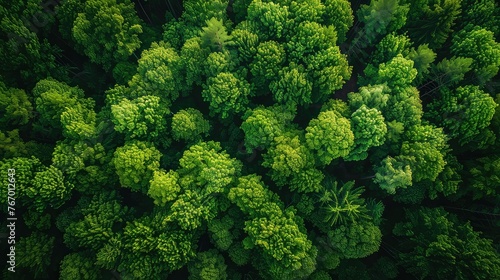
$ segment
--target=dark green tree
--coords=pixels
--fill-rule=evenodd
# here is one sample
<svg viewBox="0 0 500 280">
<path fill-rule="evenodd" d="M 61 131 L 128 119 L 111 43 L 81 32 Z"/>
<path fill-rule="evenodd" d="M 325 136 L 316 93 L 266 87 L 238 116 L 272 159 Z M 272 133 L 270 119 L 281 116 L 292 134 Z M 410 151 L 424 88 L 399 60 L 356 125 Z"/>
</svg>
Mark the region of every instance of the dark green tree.
<svg viewBox="0 0 500 280">
<path fill-rule="evenodd" d="M 428 107 L 426 115 L 438 125 L 443 126 L 448 135 L 453 139 L 457 139 L 461 146 L 473 141 L 474 137 L 485 131 L 490 124 L 492 118 L 495 112 L 495 108 L 498 106 L 490 95 L 486 93 L 477 86 L 468 85 L 463 87 L 459 87 L 454 91 L 446 88 L 440 89 L 440 97 L 434 100 Z"/>
<path fill-rule="evenodd" d="M 68 280 L 73 279 L 81 279 L 96 280 L 101 278 L 102 276 L 98 268 L 94 264 L 95 258 L 88 252 L 80 252 L 76 253 L 71 253 L 65 256 L 61 262 L 60 269 L 60 279 Z"/>
<path fill-rule="evenodd" d="M 188 266 L 189 276 L 189 280 L 223 280 L 227 279 L 226 266 L 224 261 L 224 257 L 215 249 L 211 249 L 211 250 L 203 252 L 198 253 L 195 259 Z"/>
<path fill-rule="evenodd" d="M 469 222 L 465 223 L 459 221 L 455 215 L 447 213 L 443 208 L 421 208 L 415 211 L 405 211 L 406 215 L 404 222 L 396 224 L 393 233 L 400 238 L 399 253 L 399 261 L 407 272 L 418 278 L 425 279 L 493 279 L 499 277 L 500 257 L 494 248 L 491 240 L 482 238 L 479 232 L 474 231 Z"/>
<path fill-rule="evenodd" d="M 40 278 L 48 272 L 48 268 L 50 264 L 54 246 L 55 237 L 46 235 L 47 234 L 36 231 L 26 237 L 21 237 L 19 241 L 16 244 L 16 249 L 18 254 L 16 260 L 16 267 L 27 269 L 34 278 Z"/>
<path fill-rule="evenodd" d="M 379 38 L 385 35 L 398 30 L 406 24 L 409 5 L 401 5 L 398 0 L 372 0 L 369 5 L 361 5 L 360 9 L 357 12 L 358 20 L 364 24 L 364 27 L 358 32 L 356 37 L 353 42 L 354 48 L 364 48 L 374 43 Z"/>
<path fill-rule="evenodd" d="M 102 65 L 104 69 L 108 70 L 115 66 L 118 62 L 125 61 L 133 54 L 135 50 L 139 49 L 141 44 L 139 36 L 143 31 L 142 22 L 136 13 L 133 3 L 127 0 L 123 1 L 109 0 L 102 1 L 92 0 L 83 2 L 81 11 L 76 12 L 77 16 L 73 22 L 68 22 L 72 27 L 72 37 L 77 46 L 89 57 L 92 62 Z M 80 8 L 78 5 L 74 5 L 75 8 Z M 75 12 L 70 12 L 72 16 Z"/>
<path fill-rule="evenodd" d="M 453 32 L 452 28 L 455 24 L 461 12 L 461 1 L 454 0 L 434 1 L 425 0 L 423 1 L 402 1 L 410 5 L 410 9 L 408 13 L 408 18 L 405 26 L 408 31 L 408 34 L 416 45 L 428 44 L 431 49 L 435 50 L 441 47 L 448 37 L 449 33 Z"/>
<path fill-rule="evenodd" d="M 30 101 L 28 96 L 24 90 L 20 89 L 12 88 L 8 87 L 0 80 L 0 112 L 2 116 L 0 119 L 0 125 L 3 127 L 8 127 L 14 125 L 24 125 L 28 123 L 29 119 L 33 117 L 33 107 Z"/>
</svg>

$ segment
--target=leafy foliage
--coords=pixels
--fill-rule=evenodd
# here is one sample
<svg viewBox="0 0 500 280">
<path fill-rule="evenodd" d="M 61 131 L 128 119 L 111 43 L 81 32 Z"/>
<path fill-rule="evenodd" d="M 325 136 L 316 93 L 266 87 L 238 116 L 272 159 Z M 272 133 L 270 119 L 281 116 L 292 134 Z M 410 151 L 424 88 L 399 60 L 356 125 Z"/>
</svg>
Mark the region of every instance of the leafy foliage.
<svg viewBox="0 0 500 280">
<path fill-rule="evenodd" d="M 406 211 L 406 218 L 404 222 L 395 225 L 394 234 L 401 237 L 403 242 L 405 242 L 404 249 L 399 255 L 400 261 L 409 273 L 417 277 L 431 277 L 436 279 L 461 278 L 468 278 L 485 279 L 497 277 L 500 264 L 498 254 L 492 246 L 491 240 L 482 238 L 479 233 L 474 231 L 470 224 L 459 222 L 455 215 L 447 213 L 443 208 L 422 208 L 413 212 Z"/>
<path fill-rule="evenodd" d="M 15 260 L 17 260 L 17 266 L 20 268 L 26 268 L 34 274 L 32 275 L 36 278 L 40 277 L 47 272 L 47 269 L 50 264 L 55 238 L 39 232 L 35 232 L 27 237 L 21 238 L 17 244 L 16 249 L 19 250 L 19 257 Z"/>
<path fill-rule="evenodd" d="M 389 279 L 414 277 L 420 279 L 500 279 L 500 258 L 498 254 L 499 201 L 500 96 L 498 89 L 500 7 L 494 0 L 379 0 L 361 1 L 335 0 L 185 0 L 181 1 L 79 0 L 14 0 L 0 7 L 0 161 L 2 212 L 12 218 L 2 224 L 10 229 L 14 223 L 19 237 L 5 239 L 16 246 L 16 266 L 5 262 L 0 279 L 168 279 Z"/>
<path fill-rule="evenodd" d="M 6 87 L 4 83 L 0 81 L 0 112 L 2 112 L 2 116 L 0 119 L 0 123 L 3 127 L 7 127 L 7 125 L 22 125 L 27 124 L 32 114 L 33 106 L 24 90 Z"/>
<path fill-rule="evenodd" d="M 226 269 L 226 265 L 224 263 L 224 258 L 215 250 L 208 250 L 210 251 L 202 252 L 198 253 L 196 258 L 192 264 L 188 266 L 190 274 L 189 279 L 195 280 L 199 280 L 220 279 L 220 280 L 227 279 Z"/>
<path fill-rule="evenodd" d="M 323 164 L 328 164 L 335 158 L 347 156 L 351 150 L 354 143 L 354 136 L 349 121 L 345 118 L 340 116 L 333 111 L 326 111 L 320 113 L 317 118 L 313 119 L 311 121 L 306 129 L 306 135 L 305 133 L 306 142 L 309 148 L 316 151 L 319 161 Z"/>
<path fill-rule="evenodd" d="M 487 82 L 498 73 L 500 65 L 500 43 L 496 42 L 494 36 L 493 32 L 479 26 L 468 26 L 455 34 L 452 41 L 453 43 L 450 49 L 453 55 L 472 58 L 473 60 L 472 66 L 476 76 L 480 84 Z"/>
<path fill-rule="evenodd" d="M 419 2 L 404 1 L 410 4 L 410 9 L 406 25 L 409 35 L 416 44 L 419 45 L 427 43 L 431 49 L 436 49 L 441 47 L 448 37 L 461 11 L 461 1 L 451 0 L 446 1 L 439 2 L 431 1 L 417 1 Z"/>
<path fill-rule="evenodd" d="M 152 177 L 154 171 L 158 170 L 159 166 L 159 161 L 161 157 L 161 153 L 153 146 L 150 143 L 146 142 L 135 141 L 126 143 L 125 146 L 117 148 L 114 154 L 113 163 L 122 186 L 127 187 L 135 191 L 139 191 L 146 192 L 149 185 L 149 181 Z"/>
<path fill-rule="evenodd" d="M 116 62 L 125 61 L 136 50 L 140 47 L 139 35 L 143 32 L 141 22 L 134 9 L 132 2 L 128 1 L 118 1 L 114 0 L 98 1 L 85 1 L 82 6 L 82 10 L 76 12 L 77 16 L 73 22 L 69 22 L 72 26 L 72 37 L 79 48 L 89 57 L 92 62 L 100 64 L 106 69 L 110 69 Z"/>
<path fill-rule="evenodd" d="M 330 244 L 337 250 L 343 258 L 363 258 L 377 251 L 380 245 L 382 235 L 380 229 L 371 222 L 356 222 L 346 225 L 341 225 L 328 234 Z"/>
<path fill-rule="evenodd" d="M 493 99 L 493 98 L 476 86 L 468 85 L 468 86 L 458 88 L 454 91 L 444 88 L 441 92 L 441 98 L 437 99 L 429 105 L 428 115 L 435 120 L 437 124 L 442 125 L 447 131 L 449 136 L 458 140 L 461 145 L 468 143 L 477 135 L 487 128 L 495 112 L 495 108 L 498 106 Z M 438 110 L 441 114 L 437 114 Z"/>
<path fill-rule="evenodd" d="M 354 181 L 348 182 L 339 187 L 336 181 L 330 182 L 327 189 L 321 195 L 319 200 L 325 213 L 325 222 L 328 222 L 332 226 L 339 224 L 346 224 L 350 222 L 354 222 L 363 218 L 367 218 L 367 210 L 364 205 L 365 201 L 360 196 L 364 191 L 363 187 L 355 187 Z"/>
</svg>

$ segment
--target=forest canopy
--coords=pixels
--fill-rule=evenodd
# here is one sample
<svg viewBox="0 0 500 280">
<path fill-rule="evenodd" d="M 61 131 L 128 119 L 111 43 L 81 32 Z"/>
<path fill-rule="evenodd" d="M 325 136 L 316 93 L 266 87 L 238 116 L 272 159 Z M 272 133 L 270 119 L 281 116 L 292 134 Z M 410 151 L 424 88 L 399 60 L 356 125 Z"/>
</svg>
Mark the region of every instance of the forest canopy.
<svg viewBox="0 0 500 280">
<path fill-rule="evenodd" d="M 500 7 L 495 0 L 274 0 L 17 0 L 0 4 L 0 166 L 2 227 L 9 231 L 1 248 L 8 257 L 0 279 L 188 279 L 195 280 L 240 279 L 362 279 L 500 279 Z"/>
</svg>

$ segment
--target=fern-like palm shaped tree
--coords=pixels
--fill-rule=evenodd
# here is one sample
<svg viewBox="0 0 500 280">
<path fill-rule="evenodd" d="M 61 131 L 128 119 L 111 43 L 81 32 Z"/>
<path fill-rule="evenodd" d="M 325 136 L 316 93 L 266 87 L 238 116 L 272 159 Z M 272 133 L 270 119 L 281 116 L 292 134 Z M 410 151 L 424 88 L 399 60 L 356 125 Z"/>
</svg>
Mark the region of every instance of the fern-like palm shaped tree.
<svg viewBox="0 0 500 280">
<path fill-rule="evenodd" d="M 360 196 L 365 191 L 363 186 L 356 187 L 354 181 L 350 181 L 339 187 L 339 184 L 333 178 L 327 178 L 324 182 L 324 190 L 319 199 L 320 203 L 325 215 L 325 222 L 328 222 L 332 226 L 338 224 L 345 224 L 348 222 L 353 222 L 362 219 L 366 219 L 370 218 L 366 206 L 365 199 Z"/>
</svg>

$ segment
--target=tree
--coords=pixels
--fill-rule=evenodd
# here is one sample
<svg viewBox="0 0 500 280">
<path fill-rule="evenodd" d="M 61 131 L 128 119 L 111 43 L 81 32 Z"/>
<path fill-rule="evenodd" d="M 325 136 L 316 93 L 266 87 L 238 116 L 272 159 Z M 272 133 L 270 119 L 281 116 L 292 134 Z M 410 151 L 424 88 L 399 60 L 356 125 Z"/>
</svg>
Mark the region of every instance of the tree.
<svg viewBox="0 0 500 280">
<path fill-rule="evenodd" d="M 318 192 L 321 188 L 321 183 L 324 178 L 324 173 L 320 170 L 312 167 L 310 168 L 304 168 L 301 172 L 293 174 L 291 178 L 289 183 L 289 187 L 290 191 L 296 191 L 305 193 L 312 192 Z"/>
<path fill-rule="evenodd" d="M 16 197 L 21 199 L 28 197 L 29 189 L 33 187 L 33 181 L 37 173 L 42 171 L 47 168 L 41 163 L 39 159 L 33 156 L 29 158 L 25 157 L 20 157 L 8 159 L 4 159 L 0 161 L 0 167 L 4 168 L 0 172 L 3 177 L 2 182 L 7 187 L 0 190 L 1 197 L 7 201 L 8 191 L 9 180 L 8 171 L 10 169 L 15 169 L 15 191 Z M 3 209 L 6 211 L 8 206 L 6 204 Z"/>
<path fill-rule="evenodd" d="M 238 178 L 237 185 L 229 190 L 228 197 L 230 201 L 234 203 L 240 208 L 242 212 L 252 217 L 256 217 L 265 215 L 265 211 L 264 206 L 268 203 L 277 199 L 275 195 L 267 189 L 265 188 L 260 176 L 253 174 L 252 175 L 248 175 Z"/>
<path fill-rule="evenodd" d="M 346 118 L 339 116 L 335 111 L 324 111 L 319 114 L 317 118 L 311 120 L 306 129 L 305 137 L 308 148 L 315 151 L 318 159 L 321 164 L 327 165 L 334 159 L 347 156 L 351 150 L 354 143 L 354 135 L 351 129 L 350 123 Z"/>
<path fill-rule="evenodd" d="M 87 252 L 81 252 L 77 253 L 71 253 L 65 256 L 61 262 L 60 269 L 60 275 L 61 279 L 65 280 L 74 279 L 81 279 L 96 280 L 101 277 L 99 270 L 94 264 L 94 258 Z"/>
<path fill-rule="evenodd" d="M 343 225 L 356 222 L 369 217 L 367 214 L 368 211 L 365 205 L 365 200 L 359 196 L 364 192 L 364 187 L 355 187 L 354 181 L 350 181 L 339 187 L 338 182 L 331 179 L 326 182 L 326 187 L 321 194 L 319 201 L 321 206 L 321 213 L 325 218 L 323 222 L 327 222 L 330 226 L 339 225 L 337 224 Z"/>
<path fill-rule="evenodd" d="M 354 40 L 353 45 L 358 48 L 364 48 L 374 43 L 377 39 L 377 38 L 398 30 L 405 25 L 409 9 L 409 5 L 400 5 L 398 0 L 372 0 L 369 5 L 361 5 L 360 9 L 357 12 L 358 20 L 364 23 L 364 28 L 359 32 Z"/>
<path fill-rule="evenodd" d="M 376 171 L 374 182 L 379 184 L 379 186 L 390 194 L 394 194 L 398 188 L 406 188 L 412 185 L 412 171 L 409 165 L 398 157 L 395 158 L 388 156 L 381 162 L 380 166 L 376 167 L 375 171 Z"/>
<path fill-rule="evenodd" d="M 370 147 L 375 147 L 384 144 L 387 131 L 387 129 L 384 118 L 381 113 L 381 112 L 374 108 L 370 109 L 364 105 L 363 105 L 353 113 L 351 117 L 351 125 L 354 136 L 354 147 L 350 153 L 346 158 L 346 160 L 362 160 L 366 159 L 368 155 L 367 152 Z"/>
<path fill-rule="evenodd" d="M 304 67 L 300 64 L 291 63 L 289 66 L 281 69 L 276 79 L 270 83 L 269 87 L 273 95 L 273 99 L 278 103 L 286 106 L 291 109 L 295 108 L 299 105 L 306 105 L 311 103 L 312 83 L 306 72 Z"/>
<path fill-rule="evenodd" d="M 372 56 L 372 64 L 369 64 L 365 72 L 371 71 L 371 69 L 375 69 L 374 65 L 377 65 L 388 62 L 399 55 L 407 59 L 411 59 L 414 63 L 413 67 L 417 70 L 417 75 L 414 82 L 419 85 L 429 72 L 429 67 L 437 55 L 425 44 L 419 45 L 416 49 L 412 46 L 412 42 L 406 34 L 402 35 L 398 35 L 393 32 L 384 37 L 376 46 L 376 50 Z"/>
<path fill-rule="evenodd" d="M 268 86 L 269 83 L 277 78 L 281 69 L 286 60 L 286 54 L 283 45 L 274 41 L 270 40 L 259 44 L 256 49 L 255 57 L 250 65 L 250 71 L 254 77 L 254 81 L 257 85 Z"/>
<path fill-rule="evenodd" d="M 113 231 L 128 219 L 130 219 L 131 210 L 127 207 L 121 205 L 121 198 L 114 192 L 105 192 L 94 196 L 90 201 L 83 200 L 79 204 L 79 210 L 81 214 L 81 218 L 72 222 L 65 230 L 64 235 L 64 241 L 67 246 L 74 249 L 90 249 L 96 252 L 104 246 L 112 238 L 117 234 Z"/>
<path fill-rule="evenodd" d="M 274 138 L 282 134 L 285 130 L 285 124 L 289 123 L 294 118 L 294 114 L 285 108 L 279 106 L 267 107 L 259 106 L 251 110 L 248 110 L 243 117 L 244 122 L 240 125 L 245 134 L 245 145 L 247 153 L 252 151 L 256 148 L 269 148 L 272 144 Z"/>
<path fill-rule="evenodd" d="M 108 166 L 111 156 L 100 143 L 93 145 L 85 141 L 68 141 L 66 140 L 58 143 L 54 149 L 52 156 L 52 165 L 62 171 L 68 181 L 74 185 L 76 190 L 84 194 L 92 194 L 107 187 L 108 184 L 111 184 L 115 181 L 113 173 Z"/>
<path fill-rule="evenodd" d="M 340 50 L 338 46 L 331 46 L 308 55 L 303 58 L 309 75 L 312 79 L 313 86 L 312 101 L 315 103 L 323 102 L 332 96 L 334 92 L 342 87 L 345 81 L 349 79 L 353 68 L 349 66 L 345 55 L 341 54 Z"/>
<path fill-rule="evenodd" d="M 199 252 L 193 262 L 188 265 L 189 277 L 190 280 L 220 280 L 227 279 L 226 268 L 227 267 L 224 262 L 224 258 L 216 249 L 212 249 L 204 252 Z"/>
<path fill-rule="evenodd" d="M 216 21 L 222 22 L 227 20 L 226 10 L 229 3 L 223 0 L 217 0 L 209 2 L 201 0 L 188 0 L 183 3 L 184 10 L 181 16 L 182 21 L 185 22 L 185 40 L 189 39 L 198 35 L 202 27 L 206 26 L 207 21 L 217 20 Z"/>
<path fill-rule="evenodd" d="M 73 25 L 72 32 L 72 37 L 79 48 L 89 57 L 92 62 L 102 65 L 107 70 L 111 69 L 118 62 L 124 61 L 140 47 L 141 43 L 138 36 L 143 32 L 142 23 L 135 11 L 133 2 L 127 1 L 121 1 L 111 0 L 101 1 L 93 0 L 84 2 L 82 7 L 82 11 L 77 13 L 75 20 L 69 24 Z"/>
<path fill-rule="evenodd" d="M 231 34 L 233 39 L 233 43 L 231 47 L 237 50 L 239 58 L 241 62 L 248 62 L 253 58 L 256 53 L 260 41 L 258 35 L 254 31 L 250 25 L 249 21 L 244 21 L 237 25 Z"/>
<path fill-rule="evenodd" d="M 383 37 L 380 42 L 376 45 L 376 49 L 370 58 L 372 59 L 371 64 L 376 66 L 377 65 L 388 62 L 399 54 L 400 54 L 404 57 L 408 57 L 409 54 L 412 47 L 412 43 L 410 39 L 406 34 L 402 35 L 392 32 Z"/>
<path fill-rule="evenodd" d="M 216 76 L 208 79 L 203 91 L 202 94 L 204 101 L 209 102 L 211 115 L 220 114 L 221 119 L 226 119 L 232 114 L 244 112 L 249 101 L 248 99 L 252 94 L 250 85 L 247 81 L 227 72 L 222 72 Z"/>
<path fill-rule="evenodd" d="M 399 254 L 399 261 L 408 272 L 417 278 L 450 279 L 490 279 L 499 277 L 500 258 L 489 239 L 482 238 L 479 233 L 474 231 L 469 222 L 465 223 L 459 221 L 455 215 L 447 213 L 443 208 L 426 208 L 422 207 L 416 211 L 406 211 L 405 220 L 394 227 L 393 233 L 400 238 Z"/>
<path fill-rule="evenodd" d="M 203 114 L 199 110 L 192 108 L 188 108 L 179 111 L 175 113 L 172 119 L 172 135 L 175 141 L 179 141 L 181 140 L 191 142 L 195 142 L 200 139 L 204 136 L 208 136 L 208 133 L 210 129 L 210 123 L 204 119 Z"/>
<path fill-rule="evenodd" d="M 229 251 L 231 255 L 230 248 L 234 243 L 235 237 L 232 230 L 234 228 L 235 222 L 233 218 L 229 215 L 225 215 L 220 219 L 215 218 L 209 221 L 208 225 L 208 230 L 210 234 L 212 243 L 216 246 L 216 248 L 222 251 Z"/>
<path fill-rule="evenodd" d="M 54 246 L 55 237 L 36 231 L 26 237 L 21 237 L 16 244 L 17 253 L 16 264 L 19 268 L 27 268 L 31 275 L 31 272 L 34 278 L 38 278 L 47 273 L 48 266 L 50 265 L 51 257 Z"/>
<path fill-rule="evenodd" d="M 35 210 L 30 209 L 24 213 L 23 212 L 23 217 L 24 223 L 30 230 L 37 231 L 43 231 L 48 230 L 51 228 L 52 224 L 52 218 L 51 214 L 47 213 L 40 213 Z"/>
<path fill-rule="evenodd" d="M 132 90 L 137 92 L 137 97 L 147 95 L 154 95 L 160 97 L 166 104 L 171 105 L 178 97 L 180 91 L 185 87 L 185 83 L 178 77 L 182 77 L 182 62 L 177 51 L 164 42 L 157 43 L 153 42 L 150 48 L 143 51 L 138 62 L 137 72 L 128 83 Z"/>
<path fill-rule="evenodd" d="M 414 83 L 419 85 L 427 76 L 430 71 L 429 69 L 436 58 L 436 54 L 433 50 L 429 48 L 427 44 L 423 44 L 416 49 L 412 49 L 408 57 L 414 61 L 414 67 L 418 72 L 416 77 Z"/>
<path fill-rule="evenodd" d="M 164 223 L 165 213 L 161 211 L 139 218 L 128 223 L 124 229 L 123 234 L 118 237 L 119 242 L 115 241 L 109 244 L 121 244 L 120 250 L 115 253 L 108 247 L 109 257 L 109 261 L 113 262 L 118 257 L 118 264 L 116 268 L 124 277 L 131 278 L 151 279 L 162 278 L 166 277 L 169 272 L 176 270 L 187 264 L 188 261 L 196 256 L 195 250 L 196 248 L 195 238 L 192 232 L 180 230 L 170 222 Z"/>
<path fill-rule="evenodd" d="M 59 131 L 62 129 L 61 116 L 67 109 L 82 106 L 81 110 L 88 110 L 93 111 L 95 101 L 91 99 L 85 99 L 83 90 L 82 90 L 77 87 L 71 87 L 64 83 L 50 78 L 48 79 L 40 80 L 35 86 L 32 91 L 36 106 L 36 110 L 40 115 L 38 121 L 42 127 L 49 126 Z"/>
<path fill-rule="evenodd" d="M 428 179 L 434 181 L 442 170 L 443 170 L 445 165 L 444 156 L 440 152 L 440 151 L 433 147 L 430 147 L 429 143 L 415 142 L 417 143 L 408 143 L 404 142 L 402 146 L 401 153 L 404 159 L 406 159 L 412 171 L 412 178 L 416 183 L 424 179 Z M 422 161 L 426 163 L 426 165 L 421 165 Z"/>
<path fill-rule="evenodd" d="M 286 5 L 282 5 L 278 3 L 268 2 L 264 2 L 260 0 L 253 0 L 247 8 L 247 20 L 255 25 L 255 31 L 261 41 L 265 41 L 271 39 L 278 40 L 284 37 L 289 32 L 288 28 L 289 22 L 289 9 Z"/>
<path fill-rule="evenodd" d="M 448 147 L 447 142 L 447 137 L 441 128 L 437 128 L 431 125 L 416 125 L 405 131 L 405 135 L 408 140 L 402 143 L 401 151 L 401 155 L 407 162 L 411 168 L 412 172 L 412 179 L 416 182 L 426 179 L 433 181 L 435 181 L 437 177 L 443 170 L 446 163 L 444 159 Z M 427 164 L 420 164 L 424 162 Z"/>
<path fill-rule="evenodd" d="M 449 59 L 445 58 L 438 63 L 433 65 L 431 65 L 429 77 L 434 81 L 438 83 L 438 86 L 446 86 L 451 87 L 462 81 L 467 73 L 472 69 L 471 66 L 473 62 L 472 58 L 457 57 L 453 57 Z"/>
<path fill-rule="evenodd" d="M 149 142 L 133 141 L 125 143 L 125 145 L 116 149 L 112 162 L 115 168 L 121 184 L 124 187 L 130 188 L 133 191 L 139 191 L 146 193 L 148 189 L 150 181 L 153 175 L 154 171 L 158 170 L 159 166 L 159 162 L 162 154 Z"/>
<path fill-rule="evenodd" d="M 325 7 L 322 2 L 323 1 L 317 0 L 307 0 L 305 1 L 283 1 L 283 4 L 288 6 L 290 11 L 289 15 L 292 20 L 292 25 L 298 23 L 306 21 L 317 22 L 321 21 L 325 11 Z"/>
<path fill-rule="evenodd" d="M 457 23 L 461 26 L 466 26 L 469 24 L 484 27 L 493 32 L 498 39 L 499 31 L 500 31 L 499 26 L 500 17 L 498 13 L 499 9 L 498 3 L 494 1 L 490 0 L 484 0 L 476 1 L 466 0 L 461 2 L 462 10 L 461 17 L 461 21 Z"/>
<path fill-rule="evenodd" d="M 257 245 L 263 250 L 267 259 L 274 259 L 273 263 L 268 263 L 276 265 L 275 269 L 287 270 L 291 272 L 303 268 L 302 260 L 309 257 L 312 242 L 308 240 L 306 234 L 301 232 L 292 210 L 288 209 L 273 217 L 268 216 L 266 217 L 255 218 L 249 221 L 245 222 L 245 230 L 248 234 L 243 243 L 245 248 L 252 248 Z M 279 274 L 274 274 L 272 270 L 267 273 L 272 273 L 275 279 L 279 277 Z"/>
<path fill-rule="evenodd" d="M 292 176 L 301 173 L 304 169 L 313 167 L 314 161 L 314 157 L 306 147 L 300 140 L 298 136 L 294 137 L 279 136 L 274 139 L 274 144 L 263 157 L 265 158 L 262 166 L 272 169 L 270 171 L 271 178 L 275 181 L 277 185 L 282 186 L 286 184 L 288 179 Z"/>
<path fill-rule="evenodd" d="M 7 159 L 8 158 L 21 157 L 25 156 L 29 156 L 32 151 L 30 151 L 31 146 L 33 146 L 29 144 L 36 144 L 32 142 L 30 143 L 25 143 L 19 135 L 19 129 L 15 129 L 13 130 L 4 132 L 0 131 L 0 157 Z"/>
<path fill-rule="evenodd" d="M 453 139 L 457 139 L 462 146 L 473 140 L 475 136 L 481 133 L 488 127 L 498 105 L 493 98 L 476 86 L 468 85 L 469 86 L 459 87 L 454 91 L 444 88 L 440 91 L 441 95 L 440 98 L 434 100 L 429 106 L 427 115 L 437 124 L 443 126 L 448 135 Z"/>
<path fill-rule="evenodd" d="M 236 62 L 236 57 L 231 56 L 235 54 L 226 50 L 211 52 L 208 56 L 204 62 L 205 66 L 204 73 L 206 77 L 214 77 L 223 72 L 235 72 Z"/>
<path fill-rule="evenodd" d="M 389 88 L 394 91 L 398 92 L 411 85 L 411 84 L 417 75 L 417 71 L 414 67 L 414 62 L 411 60 L 404 57 L 400 54 L 398 54 L 386 63 L 381 63 L 375 73 L 370 73 L 365 70 L 365 74 L 369 77 L 374 84 L 382 84 L 386 83 Z"/>
<path fill-rule="evenodd" d="M 35 173 L 32 183 L 26 190 L 26 195 L 33 200 L 33 206 L 37 211 L 42 212 L 49 206 L 56 209 L 63 205 L 71 196 L 71 192 L 74 187 L 71 183 L 66 182 L 63 173 L 58 168 L 51 166 L 42 171 Z"/>
<path fill-rule="evenodd" d="M 419 92 L 417 88 L 413 87 L 407 87 L 398 92 L 394 92 L 389 99 L 387 105 L 386 110 L 382 111 L 383 114 L 387 122 L 392 122 L 394 121 L 402 124 L 405 129 L 420 123 L 423 115 L 422 102 L 420 98 Z"/>
<path fill-rule="evenodd" d="M 209 49 L 213 51 L 217 51 L 221 52 L 226 49 L 226 46 L 230 44 L 232 37 L 228 35 L 226 29 L 223 24 L 222 20 L 218 20 L 217 18 L 213 17 L 211 19 L 206 21 L 206 26 L 202 28 L 202 32 L 200 30 L 201 46 Z"/>
<path fill-rule="evenodd" d="M 349 106 L 353 111 L 359 109 L 363 104 L 369 108 L 373 108 L 377 109 L 383 113 L 388 101 L 390 96 L 389 94 L 391 91 L 386 85 L 382 84 L 380 85 L 375 85 L 360 87 L 359 92 L 353 93 L 352 92 L 348 94 Z"/>
<path fill-rule="evenodd" d="M 450 48 L 452 55 L 463 57 L 468 57 L 473 59 L 472 68 L 479 84 L 484 84 L 498 73 L 500 65 L 500 43 L 496 42 L 493 32 L 490 31 L 482 27 L 469 25 L 455 34 L 452 40 L 452 45 Z"/>
<path fill-rule="evenodd" d="M 132 139 L 155 140 L 160 138 L 165 138 L 166 130 L 166 123 L 165 116 L 170 113 L 165 103 L 158 96 L 146 95 L 133 100 L 123 99 L 120 103 L 111 106 L 112 120 L 115 125 L 115 130 L 124 133 L 127 139 Z"/>
<path fill-rule="evenodd" d="M 410 10 L 408 14 L 408 18 L 406 24 L 408 34 L 416 45 L 429 44 L 430 48 L 435 50 L 440 48 L 446 40 L 461 12 L 461 5 L 460 1 L 454 0 L 448 0 L 440 2 L 431 1 L 427 0 L 428 1 L 411 2 L 413 1 L 403 1 L 410 4 Z"/>
<path fill-rule="evenodd" d="M 0 73 L 3 81 L 11 86 L 27 86 L 27 89 L 32 87 L 36 82 L 49 76 L 56 77 L 62 79 L 68 79 L 67 68 L 61 66 L 58 62 L 57 58 L 60 54 L 61 50 L 53 44 L 51 44 L 47 38 L 55 20 L 53 13 L 47 6 L 48 3 L 37 0 L 31 0 L 27 1 L 17 1 L 8 5 L 3 5 L 0 9 L 0 32 L 1 36 L 0 43 L 0 59 L 9 63 L 0 64 Z"/>
<path fill-rule="evenodd" d="M 437 199 L 438 193 L 442 193 L 446 197 L 451 197 L 459 191 L 463 182 L 461 172 L 463 168 L 462 164 L 458 161 L 456 157 L 450 153 L 446 153 L 444 160 L 446 164 L 442 172 L 438 175 L 437 179 L 433 182 L 427 181 L 426 188 L 428 190 L 428 194 L 431 199 Z"/>
<path fill-rule="evenodd" d="M 193 37 L 195 38 L 188 39 L 182 46 L 180 53 L 180 58 L 182 69 L 185 74 L 186 78 L 186 84 L 187 88 L 191 88 L 193 84 L 198 85 L 198 86 L 202 84 L 202 77 L 203 69 L 200 69 L 200 65 L 204 63 L 209 54 L 207 49 L 202 48 L 202 40 L 198 37 Z"/>
<path fill-rule="evenodd" d="M 63 134 L 66 138 L 70 139 L 81 140 L 90 140 L 95 138 L 97 133 L 96 120 L 96 114 L 94 110 L 85 107 L 77 103 L 76 107 L 68 108 L 60 115 L 60 119 L 63 129 Z"/>
<path fill-rule="evenodd" d="M 331 246 L 338 251 L 341 257 L 346 259 L 359 258 L 363 258 L 377 252 L 381 243 L 382 234 L 379 228 L 370 221 L 362 221 L 360 222 L 353 222 L 346 225 L 341 225 L 328 233 L 328 241 Z"/>
<path fill-rule="evenodd" d="M 179 180 L 179 176 L 177 172 L 171 170 L 167 173 L 161 170 L 153 172 L 153 177 L 150 182 L 150 187 L 148 193 L 149 196 L 154 199 L 155 205 L 163 206 L 167 203 L 176 199 L 181 190 L 181 188 L 178 182 Z"/>
<path fill-rule="evenodd" d="M 480 158 L 474 161 L 474 165 L 470 165 L 468 172 L 469 175 L 466 180 L 470 187 L 471 192 L 472 191 L 474 199 L 478 199 L 489 196 L 494 196 L 498 193 L 497 187 L 500 182 L 499 170 L 500 172 L 500 158 L 495 158 L 493 155 L 488 157 Z"/>
<path fill-rule="evenodd" d="M 286 44 L 287 53 L 293 61 L 297 63 L 300 62 L 301 58 L 306 55 L 315 53 L 321 50 L 327 49 L 336 45 L 337 41 L 337 34 L 333 26 L 325 26 L 313 21 L 304 21 L 297 24 L 290 35 Z"/>
<path fill-rule="evenodd" d="M 228 196 L 229 200 L 237 205 L 250 219 L 245 222 L 245 231 L 248 235 L 243 241 L 243 247 L 246 249 L 258 248 L 264 252 L 264 260 L 258 261 L 254 264 L 258 267 L 263 266 L 259 269 L 269 278 L 276 279 L 281 277 L 287 279 L 295 272 L 302 273 L 306 276 L 312 273 L 314 269 L 315 263 L 309 263 L 310 258 L 314 259 L 317 252 L 313 249 L 312 242 L 308 240 L 303 226 L 303 222 L 295 213 L 294 207 L 283 210 L 283 206 L 277 195 L 268 190 L 262 182 L 260 176 L 253 174 L 245 176 L 239 178 L 236 186 L 230 189 Z"/>
<path fill-rule="evenodd" d="M 0 124 L 3 128 L 14 125 L 23 125 L 27 124 L 29 120 L 33 115 L 33 107 L 25 91 L 21 89 L 12 88 L 8 87 L 0 80 L 0 110 L 2 117 L 0 117 Z"/>
<path fill-rule="evenodd" d="M 181 229 L 188 231 L 200 228 L 205 222 L 209 221 L 215 217 L 217 213 L 217 205 L 214 198 L 204 194 L 202 192 L 193 190 L 186 190 L 173 202 L 170 208 L 171 212 L 165 220 L 168 221 L 176 222 Z"/>
<path fill-rule="evenodd" d="M 346 39 L 346 35 L 349 30 L 352 26 L 354 21 L 353 13 L 350 2 L 345 0 L 326 0 L 322 1 L 325 9 L 322 20 L 325 25 L 333 25 L 337 32 L 338 42 L 343 43 Z"/>
<path fill-rule="evenodd" d="M 202 142 L 192 146 L 184 152 L 182 157 L 179 161 L 180 168 L 178 171 L 181 178 L 181 187 L 194 186 L 203 187 L 205 194 L 218 193 L 225 193 L 227 188 L 237 177 L 240 174 L 242 165 L 238 160 L 232 158 L 221 148 L 220 143 L 212 141 Z"/>
</svg>

